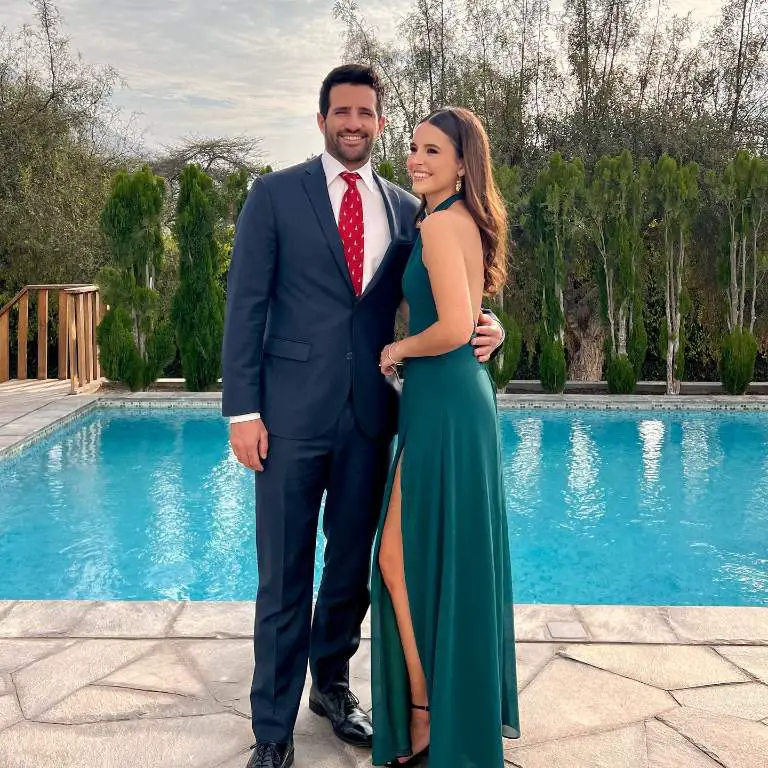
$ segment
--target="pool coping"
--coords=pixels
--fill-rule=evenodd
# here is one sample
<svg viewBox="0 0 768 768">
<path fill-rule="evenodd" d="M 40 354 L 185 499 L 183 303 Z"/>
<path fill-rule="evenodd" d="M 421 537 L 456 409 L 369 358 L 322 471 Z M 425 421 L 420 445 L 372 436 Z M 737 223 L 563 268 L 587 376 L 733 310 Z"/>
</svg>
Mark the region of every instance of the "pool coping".
<svg viewBox="0 0 768 768">
<path fill-rule="evenodd" d="M 520 604 L 515 606 L 515 633 L 517 642 L 537 643 L 678 645 L 768 646 L 768 607 L 579 605 L 557 604 Z M 190 601 L 0 600 L 0 638 L 75 639 L 246 639 L 253 637 L 254 601 Z M 361 637 L 370 640 L 370 618 L 366 616 Z"/>
<path fill-rule="evenodd" d="M 188 392 L 141 392 L 137 393 L 97 393 L 93 395 L 69 395 L 24 414 L 0 429 L 0 460 L 13 456 L 59 429 L 99 408 L 116 407 L 141 409 L 156 408 L 189 408 L 216 409 L 221 407 L 221 392 L 192 393 Z M 680 395 L 676 396 L 656 395 L 589 395 L 575 394 L 553 395 L 498 394 L 497 399 L 499 410 L 540 410 L 677 411 L 768 411 L 768 396 L 760 395 L 729 396 L 725 395 Z"/>
</svg>

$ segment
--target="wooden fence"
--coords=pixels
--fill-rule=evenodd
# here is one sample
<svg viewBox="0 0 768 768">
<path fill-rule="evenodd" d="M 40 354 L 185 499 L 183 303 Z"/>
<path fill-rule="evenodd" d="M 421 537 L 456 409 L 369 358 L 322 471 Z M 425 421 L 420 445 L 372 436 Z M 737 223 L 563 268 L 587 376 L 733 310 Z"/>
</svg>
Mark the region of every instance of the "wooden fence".
<svg viewBox="0 0 768 768">
<path fill-rule="evenodd" d="M 19 381 L 31 378 L 28 367 L 29 313 L 31 295 L 37 301 L 37 369 L 34 376 L 39 380 L 49 379 L 48 336 L 51 302 L 58 302 L 58 337 L 57 346 L 58 360 L 57 379 L 71 381 L 71 391 L 75 393 L 97 388 L 102 380 L 96 336 L 96 328 L 103 316 L 104 308 L 100 300 L 99 289 L 94 285 L 51 285 L 28 285 L 0 309 L 0 383 L 9 381 L 11 368 L 11 312 L 17 311 L 16 376 Z"/>
</svg>

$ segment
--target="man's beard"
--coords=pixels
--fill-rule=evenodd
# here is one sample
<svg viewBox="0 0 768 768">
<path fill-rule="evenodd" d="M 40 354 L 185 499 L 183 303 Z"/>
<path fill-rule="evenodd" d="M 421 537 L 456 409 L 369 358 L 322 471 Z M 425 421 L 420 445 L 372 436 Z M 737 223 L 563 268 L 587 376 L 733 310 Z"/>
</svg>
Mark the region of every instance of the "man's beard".
<svg viewBox="0 0 768 768">
<path fill-rule="evenodd" d="M 338 135 L 330 135 L 326 134 L 329 152 L 339 159 L 349 162 L 366 162 L 370 157 L 372 151 L 373 141 L 369 136 L 363 137 L 357 147 L 349 147 L 344 145 Z"/>
</svg>

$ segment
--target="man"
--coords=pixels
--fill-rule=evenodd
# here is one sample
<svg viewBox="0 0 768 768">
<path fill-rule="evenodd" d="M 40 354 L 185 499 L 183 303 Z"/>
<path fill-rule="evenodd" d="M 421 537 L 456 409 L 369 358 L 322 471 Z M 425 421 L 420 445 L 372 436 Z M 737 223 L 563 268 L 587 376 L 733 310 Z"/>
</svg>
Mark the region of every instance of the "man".
<svg viewBox="0 0 768 768">
<path fill-rule="evenodd" d="M 312 679 L 309 704 L 313 712 L 329 718 L 336 736 L 353 745 L 371 746 L 371 721 L 349 688 L 348 663 L 359 646 L 361 625 L 369 604 L 368 582 L 372 542 L 380 512 L 391 440 L 396 430 L 397 396 L 379 372 L 379 352 L 393 338 L 395 315 L 402 298 L 401 279 L 414 239 L 418 199 L 373 173 L 370 161 L 373 144 L 384 128 L 381 84 L 369 67 L 348 65 L 334 69 L 322 83 L 318 124 L 325 138 L 325 151 L 320 158 L 255 179 L 239 220 L 229 277 L 223 355 L 223 414 L 230 417 L 230 442 L 239 461 L 256 472 L 256 536 L 259 579 L 254 636 L 255 666 L 251 692 L 252 724 L 256 743 L 246 768 L 285 768 L 293 764 L 293 731 L 309 661 Z M 325 562 L 313 617 L 312 613 L 314 556 L 319 512 L 324 491 Z M 489 319 L 480 326 L 476 340 L 478 358 L 486 360 L 502 338 L 498 323 Z"/>
</svg>

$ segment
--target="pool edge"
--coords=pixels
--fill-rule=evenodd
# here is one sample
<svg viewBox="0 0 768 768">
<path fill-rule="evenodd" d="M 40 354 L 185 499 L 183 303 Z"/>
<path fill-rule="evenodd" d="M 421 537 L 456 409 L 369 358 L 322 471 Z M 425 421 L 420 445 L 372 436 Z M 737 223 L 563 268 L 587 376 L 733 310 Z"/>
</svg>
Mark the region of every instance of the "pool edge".
<svg viewBox="0 0 768 768">
<path fill-rule="evenodd" d="M 679 645 L 749 645 L 768 646 L 768 607 L 580 605 L 556 604 L 520 604 L 515 606 L 516 641 L 527 643 Z M 70 600 L 0 600 L 0 639 L 23 638 L 83 639 L 87 638 L 132 639 L 249 639 L 253 637 L 254 602 L 248 601 L 125 601 Z M 370 639 L 370 619 L 366 617 L 361 635 Z"/>
<path fill-rule="evenodd" d="M 34 412 L 39 420 L 41 414 L 48 417 L 45 423 L 30 429 L 27 433 L 19 434 L 17 439 L 5 446 L 0 446 L 0 460 L 11 458 L 57 431 L 71 424 L 100 407 L 100 403 L 98 398 L 89 397 L 87 402 L 74 404 L 72 408 L 63 407 L 65 412 L 61 413 L 61 407 L 57 404 L 50 404 Z M 17 419 L 17 421 L 21 421 L 32 414 Z M 45 411 L 50 410 L 50 415 Z"/>
<path fill-rule="evenodd" d="M 151 409 L 219 409 L 221 404 L 221 392 L 148 392 L 119 394 L 104 392 L 89 396 L 73 395 L 63 397 L 14 420 L 14 424 L 28 420 L 32 425 L 27 431 L 18 435 L 6 434 L 8 445 L 0 445 L 0 460 L 11 458 L 58 430 L 100 408 Z M 729 396 L 725 395 L 681 395 L 677 396 L 655 395 L 592 395 L 570 394 L 557 395 L 497 394 L 497 400 L 499 411 L 526 410 L 545 410 L 636 411 L 645 410 L 665 412 L 676 411 L 702 411 L 761 412 L 768 411 L 768 396 L 760 395 Z"/>
</svg>

